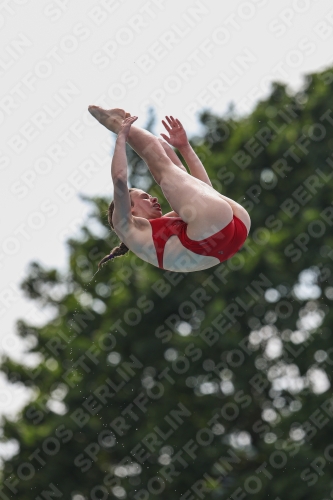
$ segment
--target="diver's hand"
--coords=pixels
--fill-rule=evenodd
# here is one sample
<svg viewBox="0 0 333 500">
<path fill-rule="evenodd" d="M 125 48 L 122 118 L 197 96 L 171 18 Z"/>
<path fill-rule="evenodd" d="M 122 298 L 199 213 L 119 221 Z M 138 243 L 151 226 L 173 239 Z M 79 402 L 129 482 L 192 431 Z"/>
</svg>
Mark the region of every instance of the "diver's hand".
<svg viewBox="0 0 333 500">
<path fill-rule="evenodd" d="M 171 145 L 175 147 L 180 150 L 183 146 L 184 147 L 188 145 L 188 141 L 186 133 L 180 121 L 176 119 L 171 116 L 170 117 L 166 116 L 166 121 L 167 119 L 168 124 L 163 120 L 161 121 L 169 134 L 170 138 L 166 135 L 161 133 L 161 136 Z"/>
<path fill-rule="evenodd" d="M 124 119 L 121 125 L 121 127 L 118 134 L 118 138 L 120 137 L 126 141 L 130 132 L 131 124 L 139 118 L 136 116 L 132 116 Z"/>
</svg>

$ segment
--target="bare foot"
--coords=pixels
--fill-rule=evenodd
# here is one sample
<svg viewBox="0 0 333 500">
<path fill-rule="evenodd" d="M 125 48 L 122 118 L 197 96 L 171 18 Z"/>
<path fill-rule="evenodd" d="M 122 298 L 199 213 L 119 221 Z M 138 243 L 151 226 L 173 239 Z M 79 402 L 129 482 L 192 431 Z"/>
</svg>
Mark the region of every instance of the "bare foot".
<svg viewBox="0 0 333 500">
<path fill-rule="evenodd" d="M 116 108 L 110 110 L 106 110 L 98 106 L 90 105 L 88 108 L 88 110 L 91 114 L 95 118 L 103 125 L 108 129 L 114 133 L 118 133 L 122 122 L 126 117 L 131 116 L 130 113 L 126 113 L 124 109 Z"/>
</svg>

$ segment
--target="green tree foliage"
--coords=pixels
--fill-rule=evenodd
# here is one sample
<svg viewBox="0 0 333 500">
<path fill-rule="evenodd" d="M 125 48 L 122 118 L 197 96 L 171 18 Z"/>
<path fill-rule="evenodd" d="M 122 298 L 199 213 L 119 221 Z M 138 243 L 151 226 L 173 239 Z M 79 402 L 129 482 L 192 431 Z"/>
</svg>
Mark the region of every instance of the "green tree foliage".
<svg viewBox="0 0 333 500">
<path fill-rule="evenodd" d="M 250 236 L 241 251 L 230 260 L 206 271 L 185 274 L 168 272 L 152 267 L 131 254 L 107 264 L 94 276 L 98 262 L 117 242 L 115 235 L 100 229 L 106 226 L 107 199 L 86 200 L 92 207 L 91 216 L 82 230 L 82 238 L 68 241 L 70 252 L 69 272 L 65 277 L 34 262 L 22 286 L 28 296 L 48 312 L 50 319 L 42 328 L 19 321 L 18 333 L 29 340 L 28 352 L 40 355 L 40 363 L 33 369 L 6 359 L 1 367 L 11 383 L 20 382 L 33 389 L 33 398 L 15 421 L 4 421 L 2 441 L 18 443 L 19 453 L 4 461 L 1 498 L 38 499 L 61 498 L 80 500 L 113 498 L 183 500 L 204 499 L 331 499 L 333 464 L 333 400 L 331 390 L 333 298 L 332 251 L 333 121 L 333 70 L 308 76 L 302 91 L 292 96 L 282 84 L 275 84 L 269 97 L 257 105 L 250 117 L 236 117 L 231 111 L 225 119 L 203 111 L 201 118 L 206 133 L 192 141 L 217 190 L 243 204 L 253 218 Z M 159 187 L 152 185 L 145 166 L 132 154 L 131 182 L 160 195 Z"/>
</svg>

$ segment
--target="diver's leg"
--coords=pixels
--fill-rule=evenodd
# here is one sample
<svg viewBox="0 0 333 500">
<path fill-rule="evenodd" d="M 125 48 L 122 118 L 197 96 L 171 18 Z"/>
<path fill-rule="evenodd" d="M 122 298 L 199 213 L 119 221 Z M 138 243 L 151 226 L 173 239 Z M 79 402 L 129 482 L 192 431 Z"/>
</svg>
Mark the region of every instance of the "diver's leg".
<svg viewBox="0 0 333 500">
<path fill-rule="evenodd" d="M 165 159 L 171 162 L 162 145 L 160 140 L 148 131 L 132 125 L 130 131 L 127 142 L 147 164 L 150 171 L 157 183 L 160 184 L 161 174 L 159 163 Z M 123 119 L 130 114 L 121 109 L 117 109 L 105 110 L 97 106 L 89 106 L 89 111 L 100 123 L 113 132 L 117 134 L 119 132 Z"/>
<path fill-rule="evenodd" d="M 188 173 L 187 170 L 175 152 L 169 145 L 168 143 L 163 140 L 159 138 L 158 139 L 165 151 L 167 155 L 175 165 L 176 165 L 183 170 Z"/>
</svg>

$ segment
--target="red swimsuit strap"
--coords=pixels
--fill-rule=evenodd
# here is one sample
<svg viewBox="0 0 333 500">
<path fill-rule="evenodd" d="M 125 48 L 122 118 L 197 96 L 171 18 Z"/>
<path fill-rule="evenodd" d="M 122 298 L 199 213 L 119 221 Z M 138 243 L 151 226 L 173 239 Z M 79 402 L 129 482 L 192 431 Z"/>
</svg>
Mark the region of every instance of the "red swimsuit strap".
<svg viewBox="0 0 333 500">
<path fill-rule="evenodd" d="M 165 246 L 168 240 L 172 235 L 179 234 L 180 227 L 186 223 L 180 218 L 170 217 L 163 216 L 155 219 L 148 219 L 151 225 L 152 229 L 152 235 L 157 257 L 158 261 L 159 268 L 163 268 L 163 258 Z"/>
</svg>

